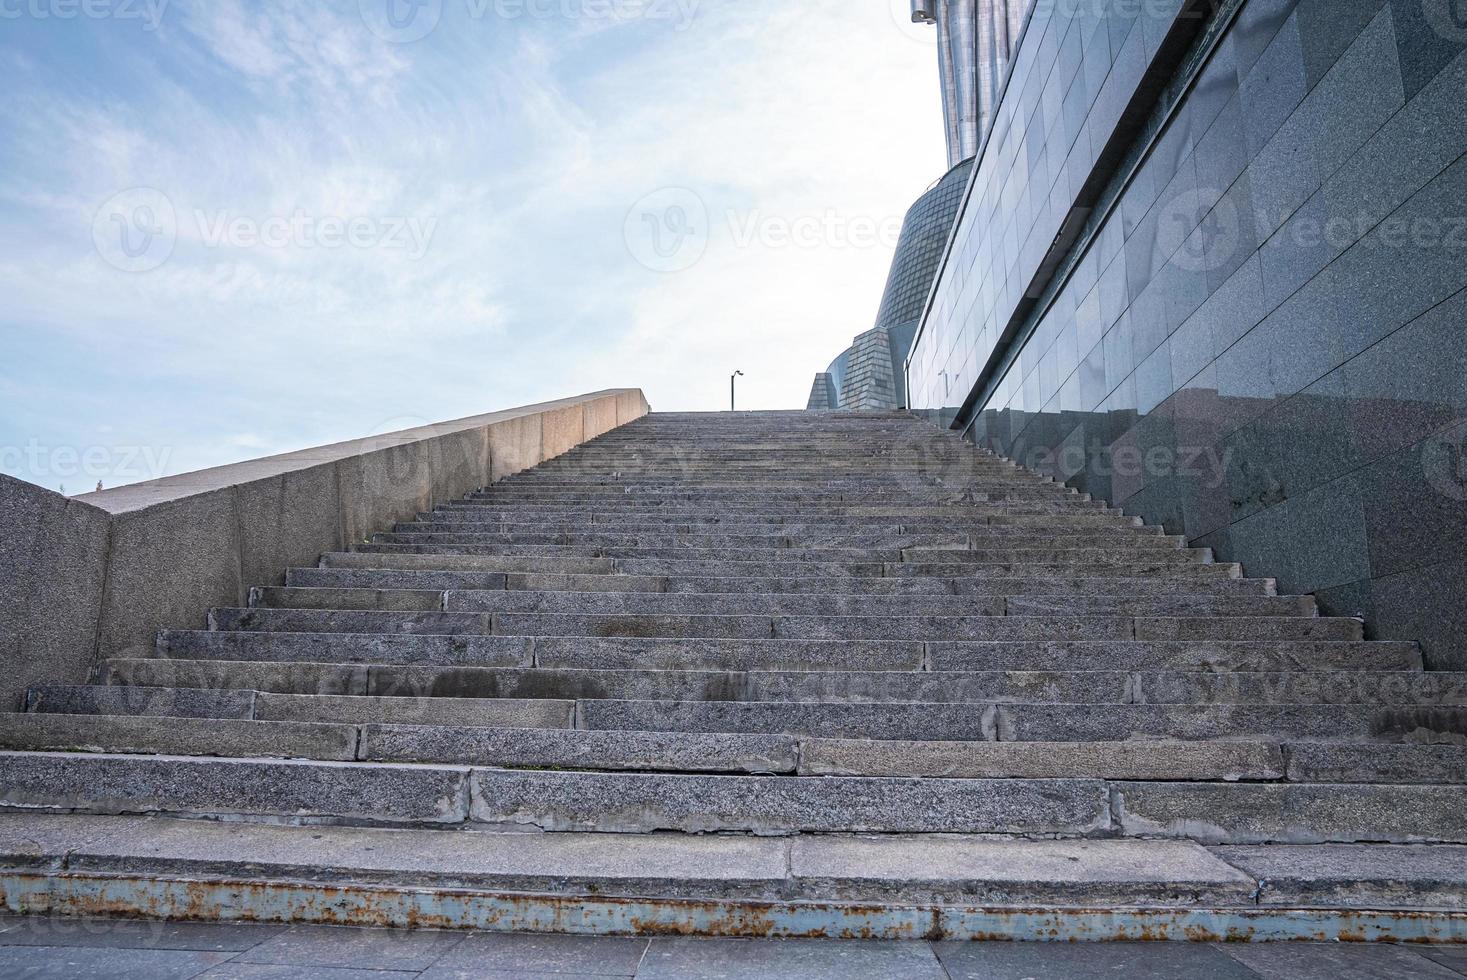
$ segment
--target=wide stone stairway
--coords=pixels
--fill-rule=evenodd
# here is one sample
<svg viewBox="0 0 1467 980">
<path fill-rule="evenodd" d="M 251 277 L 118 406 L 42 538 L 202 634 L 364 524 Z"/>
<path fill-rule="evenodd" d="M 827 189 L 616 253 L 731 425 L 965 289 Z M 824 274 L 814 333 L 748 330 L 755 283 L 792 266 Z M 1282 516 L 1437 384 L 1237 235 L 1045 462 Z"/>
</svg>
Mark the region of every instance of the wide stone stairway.
<svg viewBox="0 0 1467 980">
<path fill-rule="evenodd" d="M 1461 936 L 1467 862 L 1466 675 L 1426 671 L 1414 643 L 1365 641 L 1359 620 L 1320 617 L 1312 597 L 1289 597 L 1240 568 L 904 414 L 742 413 L 649 415 L 543 464 L 252 591 L 249 607 L 208 610 L 206 629 L 160 632 L 154 649 L 100 662 L 92 685 L 32 689 L 25 713 L 0 717 L 0 871 L 10 903 L 32 907 L 601 931 L 883 935 L 1125 935 L 1242 935 Z"/>
</svg>

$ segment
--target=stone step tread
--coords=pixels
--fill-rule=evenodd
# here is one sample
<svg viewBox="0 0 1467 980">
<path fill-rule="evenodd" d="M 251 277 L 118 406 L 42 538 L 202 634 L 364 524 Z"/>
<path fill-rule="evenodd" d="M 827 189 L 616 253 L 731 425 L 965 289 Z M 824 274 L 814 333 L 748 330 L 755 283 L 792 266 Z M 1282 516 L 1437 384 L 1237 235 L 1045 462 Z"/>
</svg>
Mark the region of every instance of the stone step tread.
<svg viewBox="0 0 1467 980">
<path fill-rule="evenodd" d="M 1163 563 L 1207 562 L 1211 556 L 1205 549 L 1185 549 L 1161 538 L 1109 542 L 1104 544 L 1068 543 L 1009 542 L 970 548 L 965 546 L 907 548 L 898 543 L 844 546 L 834 541 L 828 546 L 751 547 L 745 544 L 712 540 L 680 543 L 676 540 L 627 539 L 626 543 L 585 541 L 577 543 L 473 541 L 469 535 L 427 535 L 379 533 L 368 543 L 356 547 L 357 552 L 376 553 L 413 549 L 420 553 L 504 555 L 562 555 L 626 559 L 651 558 L 727 560 L 731 556 L 750 562 L 893 562 L 937 563 L 1054 562 L 1110 564 L 1144 561 Z"/>
<path fill-rule="evenodd" d="M 1293 743 L 1266 739 L 1239 740 L 1003 743 L 882 741 L 716 733 L 599 731 L 416 724 L 335 724 L 114 715 L 0 714 L 0 750 L 12 751 L 271 758 L 493 766 L 499 768 L 778 774 L 944 778 L 1092 778 L 1139 781 L 1278 781 L 1406 784 L 1467 783 L 1467 746 L 1336 742 Z"/>
<path fill-rule="evenodd" d="M 1072 837 L 1146 836 L 1221 844 L 1354 842 L 1460 843 L 1467 835 L 1467 786 L 1371 784 L 1148 782 L 1089 779 L 927 779 L 827 776 L 817 778 L 637 772 L 521 771 L 478 767 L 67 753 L 0 752 L 0 809 L 101 814 L 197 815 L 256 820 L 287 814 L 296 820 L 398 826 L 484 826 L 511 829 L 641 834 L 665 830 L 775 835 L 876 832 L 880 833 L 1009 834 Z"/>
<path fill-rule="evenodd" d="M 1082 576 L 1089 577 L 1159 577 L 1171 579 L 1242 579 L 1242 567 L 1234 563 L 1205 563 L 1147 560 L 1104 564 L 1045 561 L 992 562 L 961 565 L 911 562 L 769 562 L 732 560 L 726 555 L 708 559 L 666 558 L 657 559 L 568 556 L 486 555 L 439 553 L 411 553 L 402 546 L 362 546 L 371 550 L 324 554 L 318 566 L 331 569 L 500 571 L 505 572 L 578 574 L 687 575 L 710 577 L 793 577 L 804 578 L 839 577 L 932 577 L 949 578 Z"/>
<path fill-rule="evenodd" d="M 997 524 L 956 528 L 947 523 L 907 528 L 874 522 L 867 525 L 824 523 L 751 524 L 617 521 L 592 524 L 562 520 L 539 522 L 465 521 L 418 521 L 396 523 L 389 534 L 448 534 L 520 540 L 533 544 L 546 537 L 571 541 L 587 538 L 622 538 L 636 540 L 665 537 L 681 540 L 712 538 L 747 541 L 754 547 L 784 547 L 789 545 L 768 542 L 883 541 L 917 542 L 926 540 L 974 546 L 1042 541 L 1069 543 L 1080 541 L 1116 542 L 1140 538 L 1153 545 L 1182 543 L 1180 538 L 1164 536 L 1160 528 L 1121 525 L 1051 523 L 1044 525 Z"/>
<path fill-rule="evenodd" d="M 1308 639 L 1361 640 L 1363 629 L 1359 620 L 1316 617 L 1260 616 L 1204 617 L 1100 616 L 998 616 L 876 615 L 872 616 L 581 614 L 403 612 L 222 608 L 209 613 L 209 628 L 224 631 L 259 631 L 525 636 L 722 637 L 728 638 L 973 640 L 1158 639 Z"/>
<path fill-rule="evenodd" d="M 274 632 L 262 633 L 164 630 L 159 633 L 155 655 L 164 658 L 495 667 L 540 667 L 617 669 L 810 670 L 1060 670 L 1073 669 L 1224 671 L 1421 670 L 1420 648 L 1411 643 L 1350 641 L 1140 641 L 982 642 L 860 641 L 596 638 L 382 635 Z"/>
<path fill-rule="evenodd" d="M 374 689 L 370 673 L 364 685 L 339 694 L 316 694 L 317 685 L 301 685 L 302 691 L 117 685 L 32 688 L 27 707 L 34 713 L 171 716 L 349 724 L 452 724 L 467 727 L 583 728 L 587 730 L 781 735 L 907 741 L 998 741 L 1002 742 L 1107 741 L 1161 738 L 1195 740 L 1264 737 L 1279 739 L 1368 740 L 1384 727 L 1381 707 L 1364 704 L 1199 704 L 1057 703 L 1037 701 L 923 702 L 690 701 L 587 699 L 576 701 L 437 696 L 403 683 L 400 675 L 384 669 Z M 274 675 L 287 683 L 300 678 L 300 671 Z M 262 678 L 236 676 L 225 680 L 263 684 Z M 187 663 L 173 663 L 175 671 L 187 672 Z M 198 676 L 196 682 L 215 681 L 216 677 Z"/>
<path fill-rule="evenodd" d="M 1266 596 L 1277 594 L 1273 579 L 1214 579 L 1180 580 L 1145 578 L 1062 576 L 1000 579 L 960 578 L 945 579 L 910 577 L 901 578 L 829 579 L 817 576 L 782 578 L 695 576 L 637 576 L 618 573 L 584 574 L 493 572 L 417 569 L 353 569 L 297 568 L 286 571 L 286 585 L 298 588 L 378 588 L 416 590 L 496 590 L 558 592 L 602 591 L 690 593 L 960 595 L 1004 594 L 1025 595 L 1168 595 L 1184 593 Z"/>
<path fill-rule="evenodd" d="M 194 756 L 199 755 L 256 758 L 296 758 L 333 761 L 357 760 L 359 728 L 355 725 L 147 715 L 30 713 L 0 714 L 0 750 Z"/>
<path fill-rule="evenodd" d="M 608 699 L 640 701 L 731 701 L 856 703 L 917 702 L 946 703 L 1105 703 L 1151 705 L 1244 705 L 1253 704 L 1467 706 L 1467 673 L 1376 670 L 1214 673 L 1201 671 L 1070 669 L 930 672 L 922 671 L 667 669 L 616 669 L 393 664 L 379 662 L 365 665 L 367 692 L 377 694 L 409 693 L 423 696 L 522 699 Z M 148 679 L 182 676 L 217 678 L 220 687 L 239 687 L 227 679 L 271 675 L 280 661 L 111 658 L 100 663 L 97 675 L 108 683 L 149 687 L 196 686 L 154 682 Z"/>
<path fill-rule="evenodd" d="M 255 588 L 249 594 L 251 608 L 401 611 L 662 614 L 931 615 L 1088 615 L 1313 616 L 1317 612 L 1313 597 L 1253 597 L 1175 594 L 1162 596 L 1135 596 L 1118 591 L 1105 595 L 1065 596 L 1003 592 L 982 596 L 894 596 L 757 593 L 578 592 L 493 589 L 410 590 L 354 587 L 336 588 L 290 586 Z"/>
<path fill-rule="evenodd" d="M 1205 847 L 1186 841 L 1042 841 L 954 835 L 764 838 L 654 834 L 633 838 L 588 834 L 545 836 L 480 832 L 456 836 L 453 848 L 442 847 L 442 830 L 279 826 L 149 818 L 17 814 L 0 816 L 0 861 L 11 868 L 45 867 L 46 855 L 67 855 L 73 874 L 124 874 L 157 881 L 183 876 L 198 880 L 225 879 L 258 884 L 295 880 L 306 863 L 321 890 L 358 890 L 381 884 L 444 890 L 475 889 L 545 895 L 547 906 L 605 896 L 828 902 L 933 903 L 935 909 L 967 902 L 998 907 L 1089 906 L 1253 907 L 1255 894 L 1267 905 L 1418 909 L 1458 907 L 1467 897 L 1467 848 L 1450 845 L 1297 845 Z"/>
</svg>

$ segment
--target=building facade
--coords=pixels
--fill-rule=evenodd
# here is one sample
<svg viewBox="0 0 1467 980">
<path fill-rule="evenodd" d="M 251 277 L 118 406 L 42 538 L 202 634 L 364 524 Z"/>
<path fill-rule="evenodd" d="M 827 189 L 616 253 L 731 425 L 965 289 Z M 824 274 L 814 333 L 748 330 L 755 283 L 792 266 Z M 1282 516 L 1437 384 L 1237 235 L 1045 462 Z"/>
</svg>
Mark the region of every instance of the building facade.
<svg viewBox="0 0 1467 980">
<path fill-rule="evenodd" d="M 997 102 L 1026 13 L 1035 0 L 912 0 L 912 21 L 934 25 L 938 33 L 939 68 L 949 167 L 974 157 Z"/>
<path fill-rule="evenodd" d="M 1431 667 L 1467 669 L 1467 231 L 1467 29 L 1453 3 L 1422 0 L 1150 0 L 1137 4 L 1039 4 L 1024 22 L 906 368 L 911 405 L 983 445 L 1122 507 L 1295 593 L 1315 593 L 1328 614 L 1364 616 L 1376 637 L 1421 640 Z"/>
<path fill-rule="evenodd" d="M 964 161 L 951 169 L 914 203 L 905 216 L 873 330 L 863 333 L 816 380 L 806 409 L 883 410 L 907 406 L 904 365 L 971 171 L 972 160 Z"/>
</svg>

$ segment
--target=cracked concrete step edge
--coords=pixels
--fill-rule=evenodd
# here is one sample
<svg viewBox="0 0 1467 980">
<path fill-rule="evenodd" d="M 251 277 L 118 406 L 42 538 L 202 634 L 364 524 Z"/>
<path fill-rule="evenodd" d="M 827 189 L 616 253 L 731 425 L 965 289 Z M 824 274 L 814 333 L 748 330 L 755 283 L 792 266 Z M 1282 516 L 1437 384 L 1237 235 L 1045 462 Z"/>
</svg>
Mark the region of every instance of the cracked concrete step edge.
<svg viewBox="0 0 1467 980">
<path fill-rule="evenodd" d="M 478 826 L 562 832 L 590 831 L 633 834 L 670 830 L 688 833 L 972 833 L 1079 838 L 1149 837 L 1219 844 L 1364 842 L 1461 843 L 1467 840 L 1467 786 L 1127 782 L 1095 780 L 816 778 L 642 773 L 534 772 L 470 767 L 63 754 L 2 752 L 0 756 L 0 809 L 101 814 L 165 814 L 251 820 L 398 826 Z"/>
<path fill-rule="evenodd" d="M 1193 741 L 1055 742 L 880 742 L 773 735 L 492 728 L 467 729 L 442 725 L 337 724 L 105 715 L 0 714 L 0 750 L 135 755 L 147 754 L 493 766 L 503 768 L 866 776 L 942 778 L 1101 779 L 1133 781 L 1262 781 L 1449 784 L 1467 782 L 1467 745 L 1341 742 L 1302 743 L 1265 739 Z"/>
</svg>

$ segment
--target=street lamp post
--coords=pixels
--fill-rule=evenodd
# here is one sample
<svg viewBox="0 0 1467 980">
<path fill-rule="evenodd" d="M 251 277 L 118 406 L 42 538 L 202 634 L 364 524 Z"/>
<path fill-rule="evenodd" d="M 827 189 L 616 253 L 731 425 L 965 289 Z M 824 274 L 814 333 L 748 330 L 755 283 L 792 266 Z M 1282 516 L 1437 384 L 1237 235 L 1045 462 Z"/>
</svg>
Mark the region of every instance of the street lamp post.
<svg viewBox="0 0 1467 980">
<path fill-rule="evenodd" d="M 736 370 L 730 378 L 730 412 L 736 411 L 735 404 L 735 388 L 736 378 L 740 376 L 744 376 L 742 370 Z"/>
</svg>

